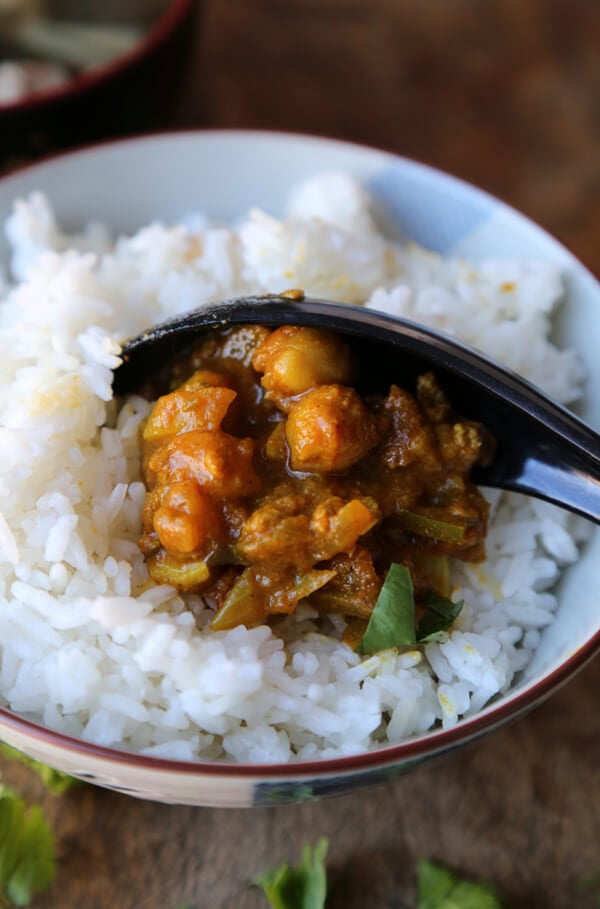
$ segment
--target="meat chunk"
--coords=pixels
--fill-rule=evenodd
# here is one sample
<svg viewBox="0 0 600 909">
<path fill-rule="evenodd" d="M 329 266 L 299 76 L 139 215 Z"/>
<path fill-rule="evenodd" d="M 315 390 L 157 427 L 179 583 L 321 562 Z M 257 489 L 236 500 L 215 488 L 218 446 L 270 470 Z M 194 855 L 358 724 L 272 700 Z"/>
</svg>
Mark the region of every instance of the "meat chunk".
<svg viewBox="0 0 600 909">
<path fill-rule="evenodd" d="M 169 486 L 153 517 L 153 527 L 162 546 L 167 550 L 178 555 L 186 555 L 192 553 L 206 553 L 213 545 L 222 541 L 225 534 L 222 517 L 214 499 L 206 494 L 194 480 L 184 480 Z"/>
<path fill-rule="evenodd" d="M 294 326 L 284 326 L 274 331 L 257 348 L 252 361 L 253 368 L 262 375 L 261 383 L 268 398 L 285 407 L 286 400 L 318 386 L 349 381 L 352 369 L 349 351 L 345 343 L 332 334 L 316 329 Z"/>
<path fill-rule="evenodd" d="M 441 425 L 436 427 L 436 433 L 441 453 L 448 468 L 464 473 L 468 472 L 474 464 L 485 464 L 490 463 L 494 449 L 494 443 L 489 433 L 481 424 L 471 421 L 463 421 L 448 425 Z"/>
<path fill-rule="evenodd" d="M 316 564 L 341 552 L 349 552 L 361 536 L 373 528 L 379 519 L 379 512 L 376 503 L 368 498 L 356 499 L 346 502 L 337 497 L 329 497 L 317 505 L 311 515 L 307 510 L 307 504 L 303 496 L 284 496 L 258 508 L 244 524 L 235 550 L 247 561 L 283 565 L 293 565 L 302 568 Z"/>
<path fill-rule="evenodd" d="M 202 386 L 194 389 L 182 388 L 161 397 L 157 400 L 143 431 L 144 442 L 152 442 L 178 434 L 196 430 L 210 431 L 219 429 L 224 418 L 231 404 L 236 397 L 236 392 L 226 387 Z"/>
<path fill-rule="evenodd" d="M 306 514 L 306 503 L 303 496 L 295 495 L 287 495 L 264 504 L 255 510 L 244 524 L 235 549 L 245 561 L 256 562 L 267 562 L 272 560 L 276 564 L 294 564 L 305 560 L 304 552 L 310 547 L 312 536 L 310 529 L 310 514 Z"/>
<path fill-rule="evenodd" d="M 345 471 L 362 458 L 377 444 L 379 437 L 375 419 L 353 388 L 337 385 L 324 385 L 307 393 L 291 408 L 285 428 L 286 438 L 290 451 L 290 462 L 293 469 L 299 471 L 314 471 L 324 473 Z"/>
<path fill-rule="evenodd" d="M 261 482 L 254 468 L 253 460 L 255 443 L 250 438 L 239 439 L 219 430 L 210 432 L 195 430 L 177 436 L 159 448 L 151 457 L 148 466 L 160 486 L 192 479 L 213 496 L 223 498 L 239 498 L 258 492 Z"/>
<path fill-rule="evenodd" d="M 450 405 L 445 394 L 439 385 L 433 372 L 428 372 L 418 377 L 417 384 L 417 399 L 421 407 L 430 420 L 434 425 L 450 419 L 451 413 Z"/>
<path fill-rule="evenodd" d="M 392 470 L 405 467 L 419 462 L 425 471 L 438 470 L 440 466 L 436 446 L 436 441 L 432 428 L 427 422 L 416 401 L 408 391 L 392 384 L 389 394 L 381 404 L 382 417 L 391 424 L 391 431 L 380 451 L 381 460 L 386 467 Z"/>
<path fill-rule="evenodd" d="M 371 554 L 365 546 L 358 545 L 349 553 L 337 554 L 327 565 L 335 574 L 334 578 L 320 591 L 312 595 L 310 602 L 318 608 L 327 611 L 337 611 L 349 616 L 354 616 L 368 619 L 372 613 L 382 586 L 382 582 L 375 569 Z"/>
</svg>

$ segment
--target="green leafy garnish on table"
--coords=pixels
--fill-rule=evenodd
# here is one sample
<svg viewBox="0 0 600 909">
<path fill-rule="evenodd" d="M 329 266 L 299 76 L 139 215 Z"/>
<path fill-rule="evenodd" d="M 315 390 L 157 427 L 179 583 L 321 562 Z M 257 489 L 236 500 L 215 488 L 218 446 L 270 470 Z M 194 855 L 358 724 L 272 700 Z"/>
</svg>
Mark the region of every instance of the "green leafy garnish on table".
<svg viewBox="0 0 600 909">
<path fill-rule="evenodd" d="M 595 897 L 596 905 L 600 908 L 600 868 L 599 870 L 580 876 L 577 882 L 577 889 L 580 894 L 593 894 Z"/>
<path fill-rule="evenodd" d="M 432 591 L 426 593 L 423 602 L 425 611 L 417 627 L 414 594 L 410 571 L 406 566 L 393 563 L 389 569 L 363 637 L 357 649 L 358 653 L 366 655 L 394 647 L 411 646 L 442 640 L 463 607 L 462 600 L 456 603 Z"/>
<path fill-rule="evenodd" d="M 272 909 L 324 909 L 327 893 L 327 883 L 325 862 L 328 846 L 327 838 L 321 838 L 313 849 L 305 844 L 299 866 L 291 867 L 285 863 L 274 870 L 254 878 L 251 883 L 263 889 Z M 490 884 L 473 882 L 463 879 L 442 865 L 421 859 L 417 867 L 417 900 L 415 909 L 503 909 L 503 904 L 497 892 Z"/>
<path fill-rule="evenodd" d="M 40 806 L 27 807 L 24 801 L 8 788 L 1 785 L 0 790 L 0 906 L 25 906 L 29 904 L 33 892 L 44 890 L 50 886 L 55 874 L 55 863 L 53 835 L 48 826 Z"/>
<path fill-rule="evenodd" d="M 421 860 L 417 865 L 418 885 L 418 896 L 416 909 L 502 909 L 502 904 L 498 895 L 491 885 L 472 882 L 462 879 L 443 866 L 426 860 Z"/>
<path fill-rule="evenodd" d="M 16 760 L 33 770 L 41 779 L 45 786 L 51 794 L 58 796 L 74 786 L 83 785 L 82 781 L 54 769 L 44 764 L 29 757 L 11 746 L 0 742 L 0 756 L 12 760 Z"/>
<path fill-rule="evenodd" d="M 262 888 L 273 909 L 324 909 L 327 890 L 325 860 L 328 848 L 328 840 L 322 837 L 314 847 L 304 845 L 299 865 L 291 867 L 286 862 L 273 871 L 261 874 L 252 880 L 253 885 Z"/>
</svg>

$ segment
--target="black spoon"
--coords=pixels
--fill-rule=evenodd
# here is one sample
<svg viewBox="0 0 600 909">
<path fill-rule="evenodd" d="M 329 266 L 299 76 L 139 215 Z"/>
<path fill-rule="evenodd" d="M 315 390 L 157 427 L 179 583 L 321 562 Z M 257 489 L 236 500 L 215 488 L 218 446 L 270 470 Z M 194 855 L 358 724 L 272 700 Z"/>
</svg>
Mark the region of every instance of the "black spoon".
<svg viewBox="0 0 600 909">
<path fill-rule="evenodd" d="M 213 328 L 246 323 L 274 326 L 289 324 L 319 327 L 344 335 L 352 347 L 360 350 L 361 381 L 366 390 L 381 390 L 393 382 L 409 388 L 419 373 L 433 368 L 455 409 L 464 416 L 481 422 L 496 436 L 497 454 L 491 466 L 474 470 L 472 476 L 478 484 L 512 490 L 542 498 L 600 523 L 600 436 L 566 409 L 550 399 L 531 384 L 468 347 L 430 329 L 359 307 L 305 298 L 300 294 L 241 298 L 164 323 L 125 344 L 122 365 L 115 371 L 113 385 L 116 395 L 130 392 L 158 374 L 170 361 L 197 343 L 201 335 Z"/>
</svg>

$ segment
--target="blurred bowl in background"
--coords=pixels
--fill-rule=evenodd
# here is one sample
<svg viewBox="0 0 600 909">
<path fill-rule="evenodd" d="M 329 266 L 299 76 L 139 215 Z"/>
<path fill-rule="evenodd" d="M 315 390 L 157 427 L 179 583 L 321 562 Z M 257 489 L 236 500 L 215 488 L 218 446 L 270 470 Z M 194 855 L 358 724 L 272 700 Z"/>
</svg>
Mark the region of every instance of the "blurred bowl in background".
<svg viewBox="0 0 600 909">
<path fill-rule="evenodd" d="M 165 125 L 183 76 L 194 34 L 193 22 L 200 6 L 197 0 L 50 0 L 42 5 L 34 0 L 14 0 L 12 19 L 3 13 L 0 17 L 0 168 L 10 168 L 39 155 L 95 140 Z"/>
</svg>

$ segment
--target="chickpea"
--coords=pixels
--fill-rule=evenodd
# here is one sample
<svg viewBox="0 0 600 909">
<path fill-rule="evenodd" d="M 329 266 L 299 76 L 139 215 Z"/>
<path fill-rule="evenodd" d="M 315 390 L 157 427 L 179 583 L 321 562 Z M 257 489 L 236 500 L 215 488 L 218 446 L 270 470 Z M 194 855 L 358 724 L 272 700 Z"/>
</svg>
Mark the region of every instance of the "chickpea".
<svg viewBox="0 0 600 909">
<path fill-rule="evenodd" d="M 179 435 L 162 445 L 151 457 L 148 466 L 160 485 L 167 485 L 184 480 L 193 479 L 207 492 L 218 498 L 238 498 L 257 492 L 261 482 L 254 468 L 253 461 L 255 442 L 249 438 L 239 439 L 219 430 L 209 432 L 196 430 Z"/>
<path fill-rule="evenodd" d="M 230 406 L 236 397 L 236 392 L 229 388 L 221 387 L 204 386 L 191 390 L 183 388 L 158 398 L 143 430 L 143 438 L 145 442 L 151 442 L 193 430 L 213 431 L 219 428 Z"/>
<path fill-rule="evenodd" d="M 351 363 L 349 351 L 345 343 L 335 336 L 323 330 L 295 326 L 284 326 L 271 333 L 257 348 L 252 361 L 254 369 L 263 374 L 261 382 L 268 398 L 281 405 L 285 400 L 318 386 L 349 381 L 351 376 Z"/>
<path fill-rule="evenodd" d="M 153 517 L 153 525 L 161 544 L 167 551 L 182 555 L 198 552 L 210 548 L 211 543 L 221 542 L 225 534 L 222 517 L 213 499 L 204 493 L 194 480 L 186 480 L 174 484 L 167 489 L 160 505 L 156 510 Z"/>
<path fill-rule="evenodd" d="M 375 418 L 352 388 L 339 385 L 325 385 L 308 392 L 291 407 L 285 428 L 286 438 L 290 451 L 291 468 L 298 471 L 313 471 L 321 473 L 343 472 L 363 458 L 378 441 L 378 435 Z"/>
</svg>

